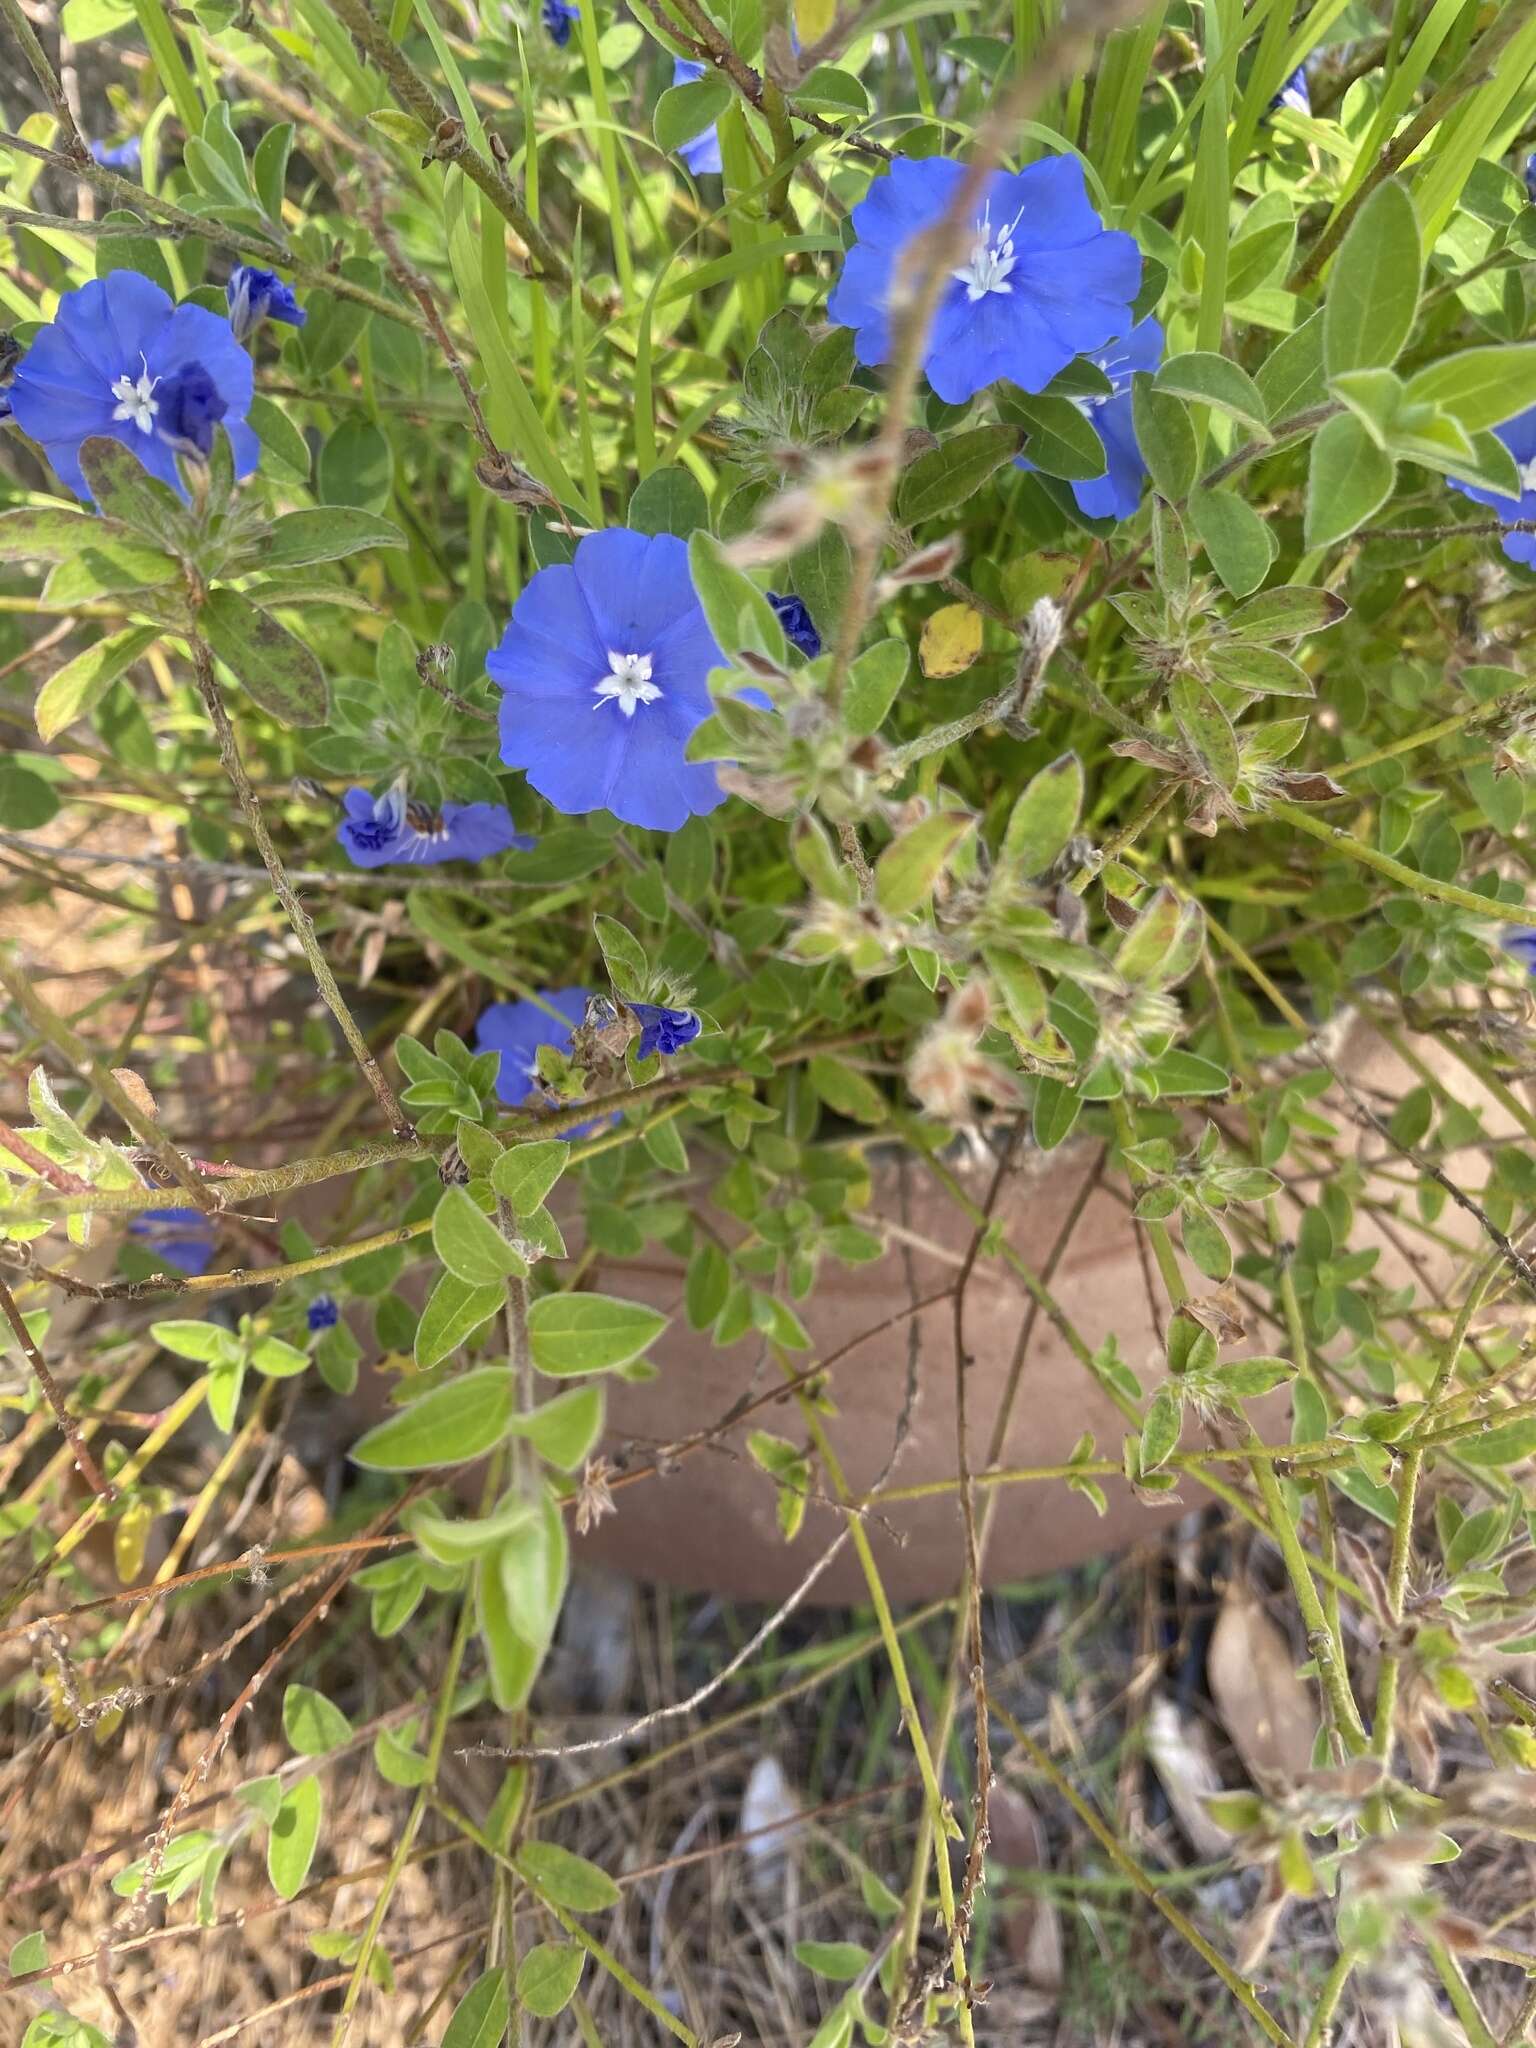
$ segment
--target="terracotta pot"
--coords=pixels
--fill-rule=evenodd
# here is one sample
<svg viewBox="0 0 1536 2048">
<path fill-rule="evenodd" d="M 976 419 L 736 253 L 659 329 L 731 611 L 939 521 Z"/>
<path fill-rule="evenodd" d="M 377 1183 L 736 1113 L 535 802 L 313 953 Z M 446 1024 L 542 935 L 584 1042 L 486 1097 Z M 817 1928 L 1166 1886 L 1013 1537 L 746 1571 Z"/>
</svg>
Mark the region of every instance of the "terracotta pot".
<svg viewBox="0 0 1536 2048">
<path fill-rule="evenodd" d="M 708 1446 L 690 1449 L 665 1476 L 649 1476 L 614 1493 L 617 1512 L 576 1543 L 578 1556 L 643 1577 L 737 1599 L 772 1601 L 786 1597 L 842 1526 L 819 1469 L 801 1533 L 787 1546 L 777 1526 L 775 1485 L 744 1450 L 747 1432 L 760 1427 L 801 1444 L 806 1437 L 798 1406 L 787 1396 L 759 1407 Z M 907 1386 L 908 1322 L 890 1322 L 907 1302 L 939 1293 L 953 1281 L 973 1227 L 917 1164 L 904 1175 L 892 1152 L 874 1167 L 872 1218 L 905 1225 L 912 1270 L 899 1243 L 864 1267 L 827 1266 L 801 1313 L 812 1341 L 804 1365 L 834 1357 L 826 1432 L 850 1488 L 861 1494 L 877 1481 L 891 1455 Z M 1089 1431 L 1100 1457 L 1118 1458 L 1127 1423 L 1103 1390 L 1002 1259 L 979 1260 L 966 1289 L 968 1453 L 973 1472 L 984 1470 L 1015 1365 L 1020 1379 L 998 1459 L 999 1467 L 1060 1465 Z M 647 1384 L 610 1380 L 606 1453 L 621 1464 L 648 1465 L 659 1447 L 683 1444 L 747 1400 L 771 1393 L 775 1368 L 753 1336 L 723 1351 L 690 1330 L 682 1311 L 684 1266 L 666 1257 L 595 1268 L 593 1287 L 653 1304 L 673 1319 L 651 1356 L 660 1376 Z M 953 1590 L 964 1564 L 963 1531 L 956 1491 L 956 1388 L 951 1304 L 945 1299 L 917 1314 L 918 1396 L 890 1488 L 949 1487 L 924 1498 L 884 1505 L 865 1522 L 887 1591 L 895 1601 L 918 1601 Z M 1093 1351 L 1111 1337 L 1148 1393 L 1163 1373 L 1161 1283 L 1143 1261 L 1124 1191 L 1102 1184 L 1090 1193 L 1050 1284 L 1064 1314 Z M 1110 1476 L 1105 1515 L 1059 1479 L 1000 1487 L 984 1572 L 991 1584 L 1031 1578 L 1146 1538 L 1209 1495 L 1185 1478 L 1176 1501 L 1152 1505 Z M 1047 1156 L 1025 1154 L 994 1210 L 1002 1235 L 1038 1275 L 1098 1158 L 1098 1141 L 1080 1141 Z M 1362 1215 L 1353 1243 L 1377 1246 L 1386 1282 L 1436 1287 L 1452 1270 L 1452 1254 L 1384 1230 Z M 1336 1062 L 1378 1106 L 1390 1106 L 1419 1080 L 1363 1030 L 1336 1048 Z M 854 1549 L 847 1544 L 808 1596 L 815 1603 L 858 1602 L 867 1589 Z M 1497 1135 L 1510 1124 L 1440 1048 L 1424 1055 Z M 1282 1394 L 1250 1410 L 1271 1441 L 1288 1431 L 1288 1404 Z M 1226 1356 L 1278 1348 L 1279 1332 L 1259 1323 Z M 1346 1134 L 1362 1135 L 1351 1103 L 1339 1093 L 1321 1104 Z M 989 1163 L 960 1173 L 973 1202 L 983 1201 L 993 1171 Z M 1469 1240 L 1474 1226 L 1449 1208 L 1436 1228 Z M 1447 1168 L 1474 1186 L 1482 1172 L 1471 1155 Z M 1212 1289 L 1191 1267 L 1185 1276 L 1196 1295 Z M 1186 1445 L 1210 1441 L 1188 1422 Z M 465 1499 L 478 1497 L 478 1475 L 468 1474 Z"/>
</svg>

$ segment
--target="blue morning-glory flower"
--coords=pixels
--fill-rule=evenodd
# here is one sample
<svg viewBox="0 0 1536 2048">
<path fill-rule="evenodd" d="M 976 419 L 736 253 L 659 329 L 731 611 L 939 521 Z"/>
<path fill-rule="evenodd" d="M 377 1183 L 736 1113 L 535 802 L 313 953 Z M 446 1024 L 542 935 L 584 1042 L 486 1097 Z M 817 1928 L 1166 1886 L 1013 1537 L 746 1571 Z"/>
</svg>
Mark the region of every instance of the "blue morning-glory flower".
<svg viewBox="0 0 1536 2048">
<path fill-rule="evenodd" d="M 1527 157 L 1523 174 L 1526 192 L 1532 204 L 1536 204 L 1536 152 Z"/>
<path fill-rule="evenodd" d="M 776 615 L 788 641 L 808 660 L 815 660 L 822 650 L 821 636 L 804 601 L 796 595 L 781 595 L 769 590 L 765 594 Z"/>
<path fill-rule="evenodd" d="M 516 832 L 506 807 L 483 802 L 464 804 L 447 802 L 437 811 L 408 797 L 402 782 L 398 781 L 378 799 L 361 786 L 348 789 L 343 800 L 346 817 L 337 829 L 337 840 L 354 865 L 368 869 L 397 864 L 436 864 L 451 860 L 478 861 L 509 849 L 528 850 L 536 842 Z"/>
<path fill-rule="evenodd" d="M 307 1329 L 312 1333 L 321 1333 L 335 1326 L 339 1320 L 339 1307 L 334 1297 L 329 1294 L 323 1293 L 313 1298 L 306 1308 Z"/>
<path fill-rule="evenodd" d="M 931 388 L 945 402 L 961 404 L 998 379 L 1007 379 L 1028 392 L 1041 392 L 1070 361 L 1128 331 L 1141 276 L 1141 253 L 1130 234 L 1105 230 L 1087 195 L 1082 165 L 1076 157 L 1057 156 L 1034 163 L 1017 173 L 995 172 L 985 181 L 977 203 L 970 249 L 941 294 L 927 340 L 924 367 Z M 912 239 L 943 219 L 966 172 L 958 161 L 896 159 L 851 213 L 856 237 L 828 303 L 829 318 L 856 331 L 855 358 L 866 367 L 885 363 L 891 348 L 891 296 Z"/>
<path fill-rule="evenodd" d="M 615 528 L 583 536 L 571 562 L 538 570 L 518 597 L 502 640 L 486 660 L 487 673 L 501 686 L 500 735 L 502 761 L 526 772 L 529 781 L 557 810 L 572 816 L 605 808 L 630 825 L 669 832 L 724 800 L 713 765 L 685 760 L 686 742 L 711 711 L 708 672 L 725 664 L 692 585 L 686 544 L 676 537 Z"/>
<path fill-rule="evenodd" d="M 1300 114 L 1310 116 L 1312 112 L 1309 87 L 1305 66 L 1297 66 L 1270 101 L 1270 111 L 1288 108 Z"/>
<path fill-rule="evenodd" d="M 495 1003 L 484 1010 L 476 1026 L 476 1049 L 496 1051 L 502 1054 L 495 1087 L 500 1101 L 511 1108 L 544 1100 L 537 1064 L 538 1050 L 547 1044 L 568 1055 L 574 1029 L 584 1021 L 591 993 L 582 987 L 539 990 L 537 999 Z M 603 1120 L 594 1120 L 555 1135 L 574 1141 L 588 1135 Z"/>
<path fill-rule="evenodd" d="M 1512 455 L 1519 475 L 1522 494 L 1517 498 L 1450 478 L 1451 486 L 1475 502 L 1491 507 L 1502 521 L 1536 521 L 1536 405 L 1493 430 Z M 1502 538 L 1502 550 L 1509 558 L 1524 565 L 1536 567 L 1536 533 L 1506 532 Z"/>
<path fill-rule="evenodd" d="M 54 320 L 37 333 L 16 373 L 10 392 L 16 424 L 43 447 L 59 479 L 84 500 L 91 496 L 78 462 L 81 444 L 95 435 L 115 438 L 131 449 L 151 473 L 187 496 L 178 468 L 177 453 L 208 452 L 215 424 L 221 423 L 230 438 L 237 476 L 250 475 L 259 459 L 259 441 L 246 420 L 253 387 L 252 363 L 227 320 L 195 304 L 176 305 L 156 283 L 131 271 L 115 271 L 61 297 Z"/>
<path fill-rule="evenodd" d="M 643 1002 L 631 1002 L 626 1005 L 642 1027 L 638 1050 L 642 1058 L 657 1054 L 668 1056 L 675 1054 L 699 1036 L 702 1026 L 700 1017 L 691 1010 L 675 1009 Z"/>
<path fill-rule="evenodd" d="M 165 1266 L 193 1276 L 201 1275 L 211 1262 L 215 1245 L 214 1223 L 203 1211 L 190 1207 L 169 1207 L 142 1211 L 129 1222 L 129 1234 L 136 1239 Z"/>
<path fill-rule="evenodd" d="M 721 174 L 723 166 L 717 127 L 711 122 L 695 136 L 679 146 L 677 155 L 693 175 Z M 673 86 L 697 81 L 704 76 L 706 67 L 700 62 L 679 57 L 674 60 Z"/>
<path fill-rule="evenodd" d="M 1132 517 L 1139 508 L 1146 471 L 1133 426 L 1132 378 L 1136 371 L 1154 371 L 1163 359 L 1164 335 L 1161 324 L 1151 316 L 1138 323 L 1124 339 L 1114 340 L 1088 358 L 1108 377 L 1113 389 L 1107 394 L 1079 397 L 1073 400 L 1096 430 L 1106 453 L 1106 473 L 1089 480 L 1072 480 L 1071 488 L 1080 511 L 1087 517 L 1123 520 Z M 1028 470 L 1035 468 L 1026 457 L 1019 457 L 1016 466 Z"/>
<path fill-rule="evenodd" d="M 574 23 L 581 17 L 579 7 L 564 0 L 543 0 L 541 11 L 542 24 L 549 38 L 557 47 L 564 48 L 569 44 Z"/>
<path fill-rule="evenodd" d="M 1536 927 L 1512 927 L 1505 928 L 1499 939 L 1499 946 L 1521 963 L 1529 973 L 1536 974 Z"/>
<path fill-rule="evenodd" d="M 243 344 L 265 319 L 298 327 L 306 325 L 307 313 L 299 304 L 290 286 L 274 272 L 254 266 L 238 265 L 232 271 L 225 288 L 230 320 L 236 339 Z"/>
<path fill-rule="evenodd" d="M 130 137 L 119 143 L 109 145 L 100 141 L 90 142 L 90 154 L 99 166 L 137 176 L 142 169 L 142 143 L 139 137 Z"/>
</svg>

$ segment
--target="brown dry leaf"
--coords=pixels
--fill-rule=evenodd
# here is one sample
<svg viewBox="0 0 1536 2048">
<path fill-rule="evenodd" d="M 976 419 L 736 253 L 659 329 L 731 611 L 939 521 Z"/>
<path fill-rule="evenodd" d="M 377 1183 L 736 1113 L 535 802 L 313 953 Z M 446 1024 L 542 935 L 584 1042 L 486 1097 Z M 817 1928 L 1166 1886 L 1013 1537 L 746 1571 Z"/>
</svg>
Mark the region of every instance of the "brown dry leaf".
<svg viewBox="0 0 1536 2048">
<path fill-rule="evenodd" d="M 923 674 L 931 678 L 952 677 L 970 668 L 982 649 L 983 621 L 980 614 L 966 604 L 954 604 L 940 609 L 929 616 L 921 630 L 919 656 Z"/>
<path fill-rule="evenodd" d="M 1248 1333 L 1240 1301 L 1232 1287 L 1222 1287 L 1209 1294 L 1191 1299 L 1182 1304 L 1178 1312 L 1208 1331 L 1220 1346 L 1239 1341 Z"/>
<path fill-rule="evenodd" d="M 1019 1966 L 1026 1983 L 1037 1992 L 1051 1994 L 1032 2017 L 1041 2017 L 1052 2007 L 1063 1978 L 1063 1945 L 1059 1911 L 1054 1900 L 1044 1894 L 1010 1903 L 1003 1917 L 1004 1940 L 1010 1957 Z M 989 1807 L 991 1834 L 988 1860 L 1015 1869 L 1044 1869 L 1044 1839 L 1032 1805 L 1019 1787 L 1000 1782 L 993 1787 Z"/>
<path fill-rule="evenodd" d="M 112 1071 L 113 1076 L 141 1114 L 151 1119 L 157 1118 L 158 1111 L 155 1099 L 141 1075 L 132 1069 L 115 1067 Z"/>
<path fill-rule="evenodd" d="M 1144 1737 L 1148 1756 L 1182 1830 L 1200 1858 L 1213 1861 L 1226 1855 L 1233 1837 L 1212 1818 L 1204 1803 L 1205 1796 L 1222 1790 L 1204 1727 L 1192 1717 L 1183 1716 L 1171 1701 L 1161 1694 L 1150 1701 L 1144 1725 Z"/>
<path fill-rule="evenodd" d="M 1207 1679 L 1224 1726 L 1251 1778 L 1257 1783 L 1276 1777 L 1288 1779 L 1309 1768 L 1320 1723 L 1311 1688 L 1297 1675 L 1291 1647 L 1247 1583 L 1234 1579 L 1228 1586 L 1207 1657 Z"/>
</svg>

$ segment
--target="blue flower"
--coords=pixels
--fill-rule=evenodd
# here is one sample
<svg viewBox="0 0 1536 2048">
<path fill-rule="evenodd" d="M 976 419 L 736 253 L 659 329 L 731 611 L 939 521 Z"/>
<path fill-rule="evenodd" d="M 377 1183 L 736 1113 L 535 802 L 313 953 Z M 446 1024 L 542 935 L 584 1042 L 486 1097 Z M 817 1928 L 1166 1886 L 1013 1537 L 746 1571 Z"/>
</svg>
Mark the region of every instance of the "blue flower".
<svg viewBox="0 0 1536 2048">
<path fill-rule="evenodd" d="M 702 1028 L 701 1020 L 695 1012 L 632 1001 L 626 1005 L 643 1028 L 638 1049 L 642 1058 L 657 1054 L 668 1056 L 675 1054 L 699 1036 Z"/>
<path fill-rule="evenodd" d="M 1101 477 L 1070 482 L 1079 509 L 1086 517 L 1122 520 L 1132 517 L 1139 508 L 1146 469 L 1135 435 L 1133 420 L 1132 379 L 1134 372 L 1155 370 L 1162 360 L 1164 332 L 1156 318 L 1149 317 L 1138 323 L 1123 340 L 1114 340 L 1088 358 L 1109 377 L 1111 393 L 1074 400 L 1095 429 L 1105 450 L 1106 470 Z M 1016 466 L 1028 470 L 1035 468 L 1026 457 L 1019 457 Z"/>
<path fill-rule="evenodd" d="M 139 137 L 130 137 L 119 143 L 110 145 L 100 141 L 90 142 L 91 157 L 102 167 L 138 176 L 142 167 L 142 145 Z"/>
<path fill-rule="evenodd" d="M 290 286 L 273 271 L 240 264 L 232 270 L 226 286 L 226 297 L 230 320 L 236 339 L 244 344 L 265 318 L 301 328 L 307 322 L 307 312 L 298 303 Z"/>
<path fill-rule="evenodd" d="M 257 466 L 260 442 L 246 421 L 253 385 L 252 363 L 226 319 L 192 303 L 175 306 L 160 286 L 134 272 L 115 271 L 61 297 L 54 321 L 39 331 L 17 371 L 10 391 L 16 423 L 44 448 L 58 477 L 84 500 L 91 497 L 79 464 L 79 447 L 90 436 L 109 436 L 131 448 L 149 471 L 185 495 L 176 454 L 210 445 L 213 425 L 221 421 L 231 441 L 237 476 L 248 476 Z"/>
<path fill-rule="evenodd" d="M 1297 67 L 1284 82 L 1270 102 L 1270 111 L 1286 108 L 1310 117 L 1312 111 L 1309 88 L 1305 65 Z"/>
<path fill-rule="evenodd" d="M 802 599 L 794 595 L 781 595 L 769 590 L 766 595 L 789 642 L 808 660 L 815 660 L 821 652 L 822 641 L 808 608 Z"/>
<path fill-rule="evenodd" d="M 683 144 L 677 150 L 678 156 L 693 175 L 721 174 L 723 167 L 717 128 L 713 122 Z M 674 60 L 673 86 L 694 82 L 704 76 L 706 67 L 702 63 L 678 57 Z"/>
<path fill-rule="evenodd" d="M 537 998 L 492 1004 L 481 1016 L 476 1027 L 477 1049 L 498 1051 L 501 1055 L 496 1085 L 499 1100 L 511 1108 L 546 1101 L 536 1062 L 540 1047 L 548 1045 L 567 1055 L 571 1050 L 573 1030 L 584 1021 L 591 994 L 581 986 L 539 991 Z M 598 1127 L 599 1119 L 556 1134 L 564 1139 L 580 1139 Z"/>
<path fill-rule="evenodd" d="M 354 865 L 367 869 L 402 863 L 436 864 L 450 860 L 478 861 L 509 849 L 528 850 L 536 842 L 516 832 L 506 807 L 483 802 L 464 805 L 448 802 L 438 812 L 409 798 L 399 780 L 379 799 L 360 787 L 349 788 L 343 800 L 347 818 L 337 827 L 337 840 Z"/>
<path fill-rule="evenodd" d="M 543 0 L 541 11 L 541 20 L 548 37 L 557 47 L 564 48 L 569 44 L 574 23 L 580 18 L 579 6 L 568 4 L 568 0 Z"/>
<path fill-rule="evenodd" d="M 323 1293 L 316 1296 L 308 1305 L 306 1313 L 307 1327 L 311 1333 L 320 1333 L 335 1326 L 339 1320 L 339 1308 L 334 1296 Z"/>
<path fill-rule="evenodd" d="M 615 528 L 582 537 L 571 563 L 546 567 L 534 575 L 514 605 L 512 619 L 485 667 L 503 691 L 500 713 L 501 760 L 526 771 L 529 782 L 558 810 L 571 816 L 605 808 L 630 825 L 670 832 L 724 799 L 713 766 L 685 761 L 686 742 L 712 710 L 707 681 L 710 669 L 725 666 L 692 584 L 684 541 Z"/>
<path fill-rule="evenodd" d="M 1515 459 L 1522 493 L 1516 498 L 1450 478 L 1453 487 L 1475 502 L 1491 507 L 1503 522 L 1536 521 L 1536 405 L 1493 430 Z M 1536 533 L 1505 532 L 1501 548 L 1510 559 L 1536 568 Z"/>
<path fill-rule="evenodd" d="M 202 1211 L 188 1206 L 143 1210 L 129 1222 L 129 1234 L 143 1242 L 145 1249 L 158 1258 L 162 1265 L 194 1276 L 202 1274 L 211 1262 L 215 1244 L 213 1221 Z"/>
<path fill-rule="evenodd" d="M 941 295 L 927 340 L 924 368 L 933 391 L 945 402 L 962 403 L 1002 377 L 1030 392 L 1041 392 L 1070 361 L 1128 331 L 1141 275 L 1141 253 L 1130 234 L 1105 230 L 1087 195 L 1082 165 L 1075 157 L 1051 157 L 1015 173 L 994 172 L 981 189 L 968 256 L 953 272 Z M 829 318 L 856 331 L 855 358 L 866 367 L 882 364 L 890 357 L 891 295 L 911 240 L 943 219 L 966 172 L 959 161 L 898 159 L 874 182 L 851 216 L 856 237 L 828 303 Z"/>
<path fill-rule="evenodd" d="M 1527 157 L 1523 174 L 1526 192 L 1532 204 L 1536 204 L 1536 152 Z"/>
</svg>

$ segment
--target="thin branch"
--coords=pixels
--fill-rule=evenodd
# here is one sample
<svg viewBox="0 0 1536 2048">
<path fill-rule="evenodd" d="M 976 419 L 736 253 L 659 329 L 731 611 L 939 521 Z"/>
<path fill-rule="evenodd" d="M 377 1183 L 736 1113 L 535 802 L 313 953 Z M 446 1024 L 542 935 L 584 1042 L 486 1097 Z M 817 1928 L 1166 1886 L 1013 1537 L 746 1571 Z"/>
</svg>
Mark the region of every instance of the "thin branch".
<svg viewBox="0 0 1536 2048">
<path fill-rule="evenodd" d="M 85 1442 L 76 1419 L 70 1415 L 63 1395 L 40 1349 L 34 1340 L 8 1287 L 0 1279 L 0 1311 L 27 1359 L 60 1429 L 68 1443 L 77 1469 L 94 1494 L 110 1499 L 116 1499 L 116 1491 L 104 1477 Z"/>
<path fill-rule="evenodd" d="M 415 1131 L 356 1022 L 320 946 L 314 923 L 289 881 L 268 830 L 255 791 L 241 757 L 236 736 L 217 683 L 211 651 L 198 635 L 190 639 L 197 686 L 214 729 L 221 759 L 279 899 L 309 963 L 315 981 L 397 1141 L 414 1141 Z"/>
</svg>

